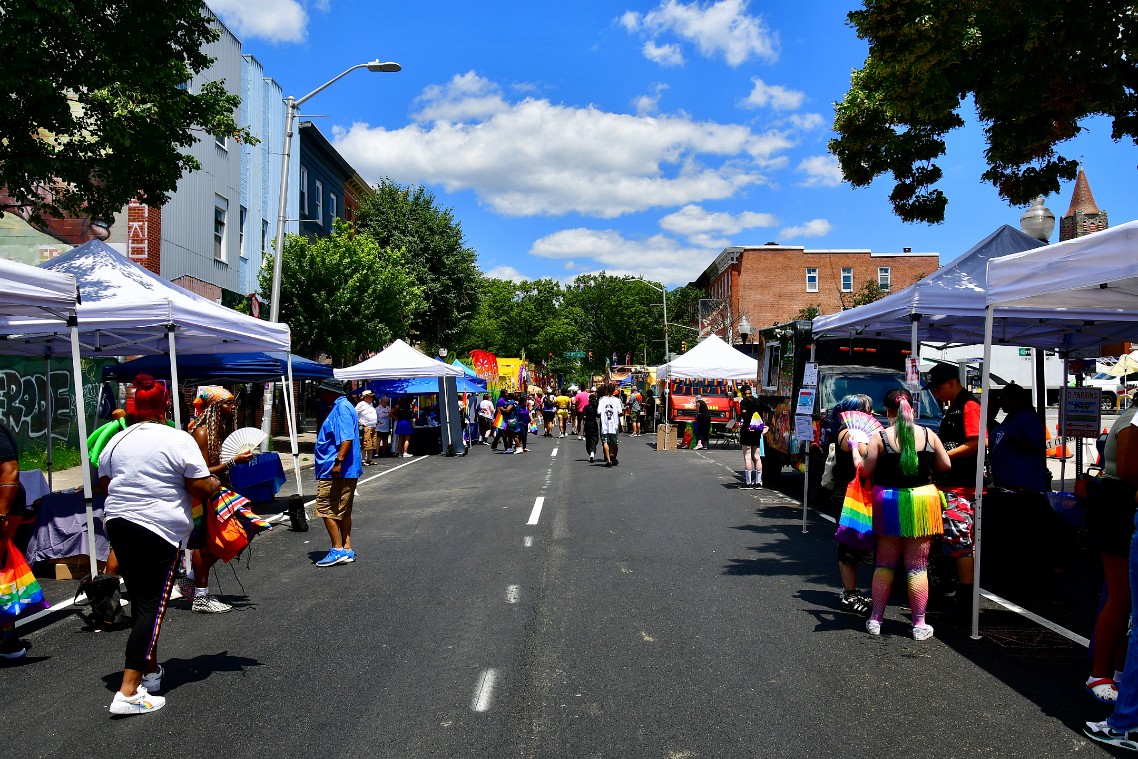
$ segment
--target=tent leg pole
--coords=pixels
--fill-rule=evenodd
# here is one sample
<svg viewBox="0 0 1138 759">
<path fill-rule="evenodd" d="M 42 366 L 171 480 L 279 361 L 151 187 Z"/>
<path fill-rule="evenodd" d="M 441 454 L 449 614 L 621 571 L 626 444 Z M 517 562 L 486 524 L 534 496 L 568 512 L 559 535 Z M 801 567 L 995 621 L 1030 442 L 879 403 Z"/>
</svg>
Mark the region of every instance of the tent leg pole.
<svg viewBox="0 0 1138 759">
<path fill-rule="evenodd" d="M 289 430 L 291 452 L 294 474 L 296 480 L 297 494 L 303 496 L 303 489 L 300 479 L 300 469 L 299 465 L 295 413 L 295 404 L 292 397 L 293 387 L 291 373 L 291 357 L 288 365 L 289 377 L 282 377 L 282 386 L 284 390 L 285 410 Z"/>
<path fill-rule="evenodd" d="M 974 574 L 972 590 L 971 635 L 972 639 L 979 639 L 979 615 L 982 548 L 982 524 L 984 473 L 984 467 L 987 438 L 987 423 L 990 401 L 992 339 L 994 316 L 994 307 L 990 305 L 986 307 L 984 340 L 980 423 L 975 480 L 974 517 Z"/>
<path fill-rule="evenodd" d="M 53 439 L 54 401 L 51 383 L 51 356 L 50 351 L 45 354 L 45 401 L 47 443 L 46 448 L 46 473 L 49 492 L 53 490 Z M 84 436 L 79 443 L 81 447 L 85 444 L 86 440 Z"/>
<path fill-rule="evenodd" d="M 72 370 L 75 383 L 75 398 L 76 416 L 78 423 L 79 445 L 81 460 L 89 561 L 91 577 L 98 575 L 98 569 L 93 504 L 93 493 L 89 454 L 86 444 L 87 436 L 87 428 L 85 402 L 83 391 L 82 371 L 80 357 L 80 345 L 77 322 L 73 316 L 70 326 L 72 350 Z M 48 379 L 50 388 L 50 372 Z"/>
<path fill-rule="evenodd" d="M 1063 362 L 1062 388 L 1060 393 L 1058 442 L 1060 453 L 1060 476 L 1059 491 L 1068 493 L 1065 481 L 1066 459 L 1065 453 L 1067 424 L 1066 419 L 1066 390 L 1069 380 L 1069 355 L 1064 355 Z"/>
</svg>

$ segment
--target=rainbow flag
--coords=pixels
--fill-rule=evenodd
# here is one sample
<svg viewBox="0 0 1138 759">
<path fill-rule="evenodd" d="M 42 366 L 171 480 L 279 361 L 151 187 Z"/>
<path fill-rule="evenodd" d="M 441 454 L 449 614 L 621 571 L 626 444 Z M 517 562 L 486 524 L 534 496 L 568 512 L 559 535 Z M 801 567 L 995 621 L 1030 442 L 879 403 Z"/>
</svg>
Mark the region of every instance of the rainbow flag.
<svg viewBox="0 0 1138 759">
<path fill-rule="evenodd" d="M 12 621 L 29 610 L 48 608 L 43 592 L 21 552 L 8 539 L 6 549 L 6 559 L 0 573 L 0 624 Z"/>
</svg>

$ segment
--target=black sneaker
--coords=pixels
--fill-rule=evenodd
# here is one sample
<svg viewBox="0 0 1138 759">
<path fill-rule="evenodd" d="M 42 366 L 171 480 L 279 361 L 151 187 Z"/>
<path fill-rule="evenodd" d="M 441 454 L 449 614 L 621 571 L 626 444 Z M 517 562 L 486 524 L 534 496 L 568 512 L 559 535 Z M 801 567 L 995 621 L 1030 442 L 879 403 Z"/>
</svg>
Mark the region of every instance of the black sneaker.
<svg viewBox="0 0 1138 759">
<path fill-rule="evenodd" d="M 613 466 L 617 466 L 619 463 L 617 458 L 613 456 L 612 460 L 612 464 Z"/>
<path fill-rule="evenodd" d="M 21 658 L 26 655 L 26 649 L 23 643 L 15 637 L 11 637 L 0 641 L 0 659 L 9 660 L 13 660 Z"/>
<path fill-rule="evenodd" d="M 840 604 L 841 608 L 859 615 L 866 615 L 871 609 L 871 605 L 868 600 L 856 590 L 852 591 L 843 591 L 840 600 Z"/>
<path fill-rule="evenodd" d="M 1120 747 L 1133 751 L 1138 751 L 1138 731 L 1118 731 L 1110 727 L 1106 721 L 1100 722 L 1087 722 L 1083 732 L 1090 738 L 1099 742 Z"/>
</svg>

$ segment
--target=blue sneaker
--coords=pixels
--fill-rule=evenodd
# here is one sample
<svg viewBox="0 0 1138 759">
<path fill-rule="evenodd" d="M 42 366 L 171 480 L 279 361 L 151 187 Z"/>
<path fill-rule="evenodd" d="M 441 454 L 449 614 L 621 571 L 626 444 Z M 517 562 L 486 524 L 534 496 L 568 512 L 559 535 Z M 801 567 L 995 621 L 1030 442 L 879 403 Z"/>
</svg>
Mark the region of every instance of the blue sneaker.
<svg viewBox="0 0 1138 759">
<path fill-rule="evenodd" d="M 344 557 L 340 563 L 351 563 L 355 561 L 356 557 L 354 550 L 350 549 L 344 550 Z"/>
<path fill-rule="evenodd" d="M 316 562 L 316 566 L 321 567 L 329 567 L 343 562 L 347 559 L 347 555 L 342 549 L 332 548 L 325 557 Z"/>
</svg>

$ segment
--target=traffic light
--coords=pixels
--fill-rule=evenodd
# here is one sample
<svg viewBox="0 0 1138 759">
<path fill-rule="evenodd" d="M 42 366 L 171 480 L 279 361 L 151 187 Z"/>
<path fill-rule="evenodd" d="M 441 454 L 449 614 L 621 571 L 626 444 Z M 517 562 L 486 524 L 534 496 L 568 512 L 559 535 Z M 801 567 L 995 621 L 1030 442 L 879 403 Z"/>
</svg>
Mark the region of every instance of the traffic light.
<svg viewBox="0 0 1138 759">
<path fill-rule="evenodd" d="M 688 349 L 686 340 L 682 340 L 681 343 L 681 353 L 686 353 Z"/>
</svg>

